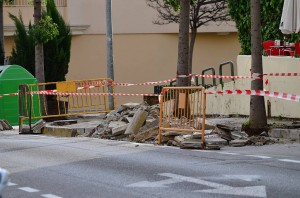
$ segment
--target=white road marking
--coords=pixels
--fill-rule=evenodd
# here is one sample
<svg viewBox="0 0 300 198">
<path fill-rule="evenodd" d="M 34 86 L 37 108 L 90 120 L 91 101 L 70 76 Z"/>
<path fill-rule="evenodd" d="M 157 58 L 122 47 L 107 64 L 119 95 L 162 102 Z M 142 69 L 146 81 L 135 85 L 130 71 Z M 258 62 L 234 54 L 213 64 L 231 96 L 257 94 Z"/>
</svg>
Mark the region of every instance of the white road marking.
<svg viewBox="0 0 300 198">
<path fill-rule="evenodd" d="M 279 159 L 279 161 L 286 162 L 296 163 L 300 163 L 300 161 L 296 160 L 284 159 Z"/>
<path fill-rule="evenodd" d="M 218 152 L 219 154 L 232 155 L 241 155 L 237 153 L 226 152 Z"/>
<path fill-rule="evenodd" d="M 258 175 L 224 175 L 225 178 L 232 179 L 237 179 L 250 182 L 252 181 L 256 181 L 262 177 Z"/>
<path fill-rule="evenodd" d="M 10 182 L 8 182 L 7 186 L 16 186 L 17 184 Z"/>
<path fill-rule="evenodd" d="M 33 188 L 27 187 L 22 187 L 18 189 L 25 191 L 26 192 L 32 193 L 35 192 L 39 192 L 39 190 Z"/>
<path fill-rule="evenodd" d="M 267 197 L 265 186 L 260 186 L 242 187 L 232 187 L 228 186 L 228 187 L 216 189 L 212 189 L 202 190 L 194 191 L 197 192 L 201 192 L 217 194 L 235 195 L 240 196 L 256 197 L 260 197 L 264 198 Z"/>
<path fill-rule="evenodd" d="M 157 175 L 168 177 L 169 177 L 169 179 L 153 182 L 145 181 L 134 183 L 130 185 L 126 186 L 129 187 L 157 187 L 155 188 L 162 187 L 166 187 L 167 184 L 170 184 L 182 182 L 188 182 L 197 184 L 207 186 L 215 189 L 198 190 L 193 192 L 213 193 L 218 194 L 237 195 L 242 196 L 257 197 L 261 197 L 263 198 L 267 196 L 266 194 L 266 190 L 265 186 L 261 186 L 239 187 L 232 187 L 227 185 L 216 183 L 217 182 L 206 181 L 202 179 L 195 178 L 169 173 L 161 173 Z M 255 175 L 251 176 L 247 176 L 243 175 L 239 177 L 237 176 L 230 177 L 232 178 L 237 177 L 235 178 L 240 179 L 248 181 L 253 181 L 254 178 L 260 177 Z"/>
<path fill-rule="evenodd" d="M 213 151 L 209 150 L 193 150 L 191 151 L 200 152 L 209 153 Z"/>
<path fill-rule="evenodd" d="M 43 196 L 41 197 L 50 198 L 63 198 L 52 194 L 45 194 L 40 196 Z"/>
<path fill-rule="evenodd" d="M 263 159 L 269 159 L 273 157 L 259 155 L 245 155 L 245 156 L 258 158 Z"/>
<path fill-rule="evenodd" d="M 143 181 L 135 183 L 128 185 L 126 186 L 129 187 L 149 187 L 153 188 L 154 187 L 159 188 L 168 187 L 165 185 L 169 184 L 178 183 L 183 181 L 179 180 L 171 178 L 172 179 L 168 179 L 155 182 Z"/>
</svg>

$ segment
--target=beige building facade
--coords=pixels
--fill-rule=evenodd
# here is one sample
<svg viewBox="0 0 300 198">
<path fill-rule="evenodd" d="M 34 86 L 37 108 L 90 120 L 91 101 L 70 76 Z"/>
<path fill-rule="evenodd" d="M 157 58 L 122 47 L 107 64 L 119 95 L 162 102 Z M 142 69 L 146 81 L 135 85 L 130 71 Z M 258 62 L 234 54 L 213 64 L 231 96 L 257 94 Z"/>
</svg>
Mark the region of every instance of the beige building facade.
<svg viewBox="0 0 300 198">
<path fill-rule="evenodd" d="M 178 24 L 174 24 L 159 26 L 152 23 L 157 15 L 156 11 L 148 7 L 145 0 L 112 0 L 114 66 L 115 82 L 134 83 L 164 80 L 176 77 L 177 61 Z M 72 41 L 71 58 L 67 80 L 92 79 L 106 77 L 106 25 L 105 0 L 56 0 L 58 8 L 65 20 L 70 24 L 73 36 Z M 238 41 L 237 31 L 233 23 L 224 23 L 220 24 L 212 24 L 200 28 L 198 33 L 194 51 L 193 68 L 193 73 L 200 74 L 202 70 L 211 67 L 215 67 L 218 72 L 218 64 L 228 61 L 232 61 L 236 67 L 236 58 L 240 51 L 240 45 Z M 21 6 L 22 0 L 16 0 L 14 6 L 5 6 L 4 10 L 5 30 L 5 48 L 6 56 L 10 55 L 13 44 L 13 36 L 15 28 L 12 22 L 8 17 L 8 11 L 17 15 L 20 9 L 25 22 L 32 21 L 33 8 L 25 3 Z M 117 87 L 116 91 L 126 93 L 153 93 L 153 86 L 149 87 Z M 137 97 L 133 98 L 117 98 L 117 104 L 127 101 L 141 101 L 143 97 Z"/>
</svg>

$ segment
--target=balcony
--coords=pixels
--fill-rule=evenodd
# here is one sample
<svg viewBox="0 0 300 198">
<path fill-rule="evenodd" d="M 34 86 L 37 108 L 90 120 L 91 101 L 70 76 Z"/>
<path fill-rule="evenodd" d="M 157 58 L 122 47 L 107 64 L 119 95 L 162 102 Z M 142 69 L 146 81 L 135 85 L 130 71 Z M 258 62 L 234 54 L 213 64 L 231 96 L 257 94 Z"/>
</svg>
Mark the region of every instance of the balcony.
<svg viewBox="0 0 300 198">
<path fill-rule="evenodd" d="M 29 1 L 31 0 L 15 0 L 11 3 L 4 3 L 4 6 L 11 7 L 27 7 L 32 6 L 33 2 L 33 0 Z M 55 0 L 55 3 L 57 7 L 67 7 L 67 0 Z"/>
</svg>

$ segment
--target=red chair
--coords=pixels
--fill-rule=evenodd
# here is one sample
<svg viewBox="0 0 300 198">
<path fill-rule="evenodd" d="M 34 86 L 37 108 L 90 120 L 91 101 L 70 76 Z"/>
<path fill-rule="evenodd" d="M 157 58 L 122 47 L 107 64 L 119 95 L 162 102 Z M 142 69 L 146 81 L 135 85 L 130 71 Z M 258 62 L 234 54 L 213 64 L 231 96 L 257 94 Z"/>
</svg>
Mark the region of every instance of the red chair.
<svg viewBox="0 0 300 198">
<path fill-rule="evenodd" d="M 283 50 L 284 55 L 289 56 L 294 56 L 294 52 L 295 53 L 291 48 L 287 48 Z"/>
<path fill-rule="evenodd" d="M 295 56 L 300 56 L 300 41 L 297 41 L 295 44 Z"/>
<path fill-rule="evenodd" d="M 271 40 L 267 40 L 269 41 L 265 41 L 261 44 L 263 45 L 264 52 L 270 56 L 271 54 L 272 56 L 272 48 L 270 47 L 275 45 L 275 41 Z"/>
<path fill-rule="evenodd" d="M 272 48 L 272 46 L 275 46 L 275 41 L 273 40 L 268 40 L 266 41 L 265 41 L 262 43 L 264 51 L 264 52 L 270 56 L 270 55 L 274 56 L 278 56 L 284 54 L 284 51 L 279 48 Z"/>
</svg>

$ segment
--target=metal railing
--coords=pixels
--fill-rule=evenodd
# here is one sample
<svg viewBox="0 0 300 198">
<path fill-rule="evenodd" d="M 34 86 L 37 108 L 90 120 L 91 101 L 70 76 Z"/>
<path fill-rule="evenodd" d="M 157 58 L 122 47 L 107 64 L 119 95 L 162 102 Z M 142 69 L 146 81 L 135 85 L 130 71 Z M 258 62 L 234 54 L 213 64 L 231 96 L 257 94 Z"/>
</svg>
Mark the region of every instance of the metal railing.
<svg viewBox="0 0 300 198">
<path fill-rule="evenodd" d="M 9 6 L 7 7 L 14 6 L 12 7 L 23 6 L 33 6 L 33 0 L 15 0 L 10 3 L 8 3 L 4 2 L 4 6 Z M 55 0 L 55 3 L 57 7 L 67 7 L 67 0 Z M 45 6 L 45 4 L 42 0 L 43 6 Z"/>
<path fill-rule="evenodd" d="M 114 85 L 112 79 L 103 78 L 103 79 L 59 82 L 21 85 L 19 88 L 19 124 L 21 128 L 24 121 L 28 120 L 30 126 L 31 120 L 42 119 L 49 119 L 57 117 L 85 114 L 106 113 L 114 110 L 109 108 L 109 91 L 108 89 L 111 85 L 114 94 Z"/>
</svg>

